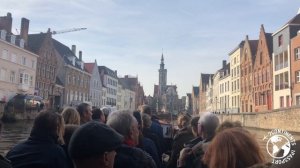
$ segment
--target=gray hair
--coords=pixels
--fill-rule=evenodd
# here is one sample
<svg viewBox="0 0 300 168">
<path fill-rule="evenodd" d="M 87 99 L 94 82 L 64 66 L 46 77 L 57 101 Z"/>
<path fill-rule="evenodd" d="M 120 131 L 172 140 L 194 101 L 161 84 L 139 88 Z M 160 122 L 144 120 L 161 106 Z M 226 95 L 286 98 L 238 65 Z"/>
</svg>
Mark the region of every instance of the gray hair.
<svg viewBox="0 0 300 168">
<path fill-rule="evenodd" d="M 215 131 L 219 124 L 219 120 L 217 116 L 214 114 L 210 112 L 204 112 L 206 113 L 202 113 L 198 122 L 202 127 L 203 125 L 203 133 L 204 131 L 207 135 L 212 136 L 215 134 Z"/>
<path fill-rule="evenodd" d="M 134 122 L 137 122 L 133 115 L 132 116 L 132 112 L 128 110 L 119 110 L 121 111 L 116 111 L 112 113 L 108 116 L 107 125 L 109 126 L 122 135 L 125 136 L 129 135 L 131 128 Z"/>
</svg>

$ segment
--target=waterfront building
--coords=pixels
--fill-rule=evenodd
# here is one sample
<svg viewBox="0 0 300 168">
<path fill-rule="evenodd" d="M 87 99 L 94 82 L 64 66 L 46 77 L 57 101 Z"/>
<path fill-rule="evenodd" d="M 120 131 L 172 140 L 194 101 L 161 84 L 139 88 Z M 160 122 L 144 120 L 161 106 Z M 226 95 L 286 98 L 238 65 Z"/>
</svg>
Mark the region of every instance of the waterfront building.
<svg viewBox="0 0 300 168">
<path fill-rule="evenodd" d="M 228 63 L 224 60 L 223 62 L 223 66 L 221 70 L 219 70 L 220 75 L 219 82 L 219 100 L 220 106 L 219 111 L 222 113 L 227 113 L 225 114 L 231 113 L 231 88 L 230 63 L 226 64 Z"/>
<path fill-rule="evenodd" d="M 276 109 L 290 107 L 291 103 L 291 74 L 291 64 L 290 66 L 291 61 L 294 61 L 291 56 L 291 51 L 290 49 L 291 45 L 290 43 L 291 39 L 297 35 L 297 31 L 300 30 L 300 14 L 298 14 L 279 29 L 279 30 L 272 34 L 273 38 L 273 52 L 272 56 L 273 64 L 273 101 L 273 109 Z"/>
<path fill-rule="evenodd" d="M 98 69 L 100 74 L 100 78 L 104 87 L 106 88 L 106 101 L 105 105 L 115 107 L 117 102 L 117 98 L 118 82 L 117 71 L 114 71 L 109 68 L 105 66 L 98 66 Z"/>
<path fill-rule="evenodd" d="M 292 98 L 293 98 L 292 105 L 295 106 L 300 106 L 300 30 L 298 30 L 297 36 L 291 39 L 291 80 Z"/>
<path fill-rule="evenodd" d="M 85 69 L 83 60 L 82 59 L 82 51 L 79 51 L 79 57 L 76 56 L 76 46 L 72 44 L 72 49 L 71 49 L 60 42 L 54 39 L 53 38 L 53 43 L 57 52 L 58 64 L 57 76 L 60 81 L 64 87 L 64 95 L 61 101 L 61 105 L 68 105 L 75 106 L 83 102 L 89 103 L 91 104 L 90 92 L 90 88 L 91 74 Z"/>
<path fill-rule="evenodd" d="M 261 25 L 258 44 L 255 62 L 254 61 L 253 74 L 253 96 L 254 100 L 253 104 L 254 110 L 255 112 L 259 112 L 272 110 L 272 89 L 273 91 L 272 86 L 273 81 L 272 74 L 272 46 L 273 48 L 272 34 L 270 33 L 266 33 L 263 25 Z"/>
<path fill-rule="evenodd" d="M 11 31 L 12 23 L 12 18 L 11 13 L 7 13 L 7 16 L 0 17 L 0 102 L 4 103 L 17 94 L 29 94 L 33 95 L 35 88 L 36 74 L 37 60 L 39 56 L 28 49 L 28 38 L 29 20 L 22 18 L 21 25 L 21 31 L 19 36 L 14 35 Z"/>
<path fill-rule="evenodd" d="M 231 89 L 230 87 L 231 93 L 231 112 L 234 113 L 239 113 L 240 111 L 240 82 L 241 84 L 240 75 L 240 68 L 241 62 L 240 62 L 242 54 L 242 50 L 244 45 L 244 41 L 241 41 L 236 48 L 233 49 L 229 54 L 230 63 L 231 81 Z"/>
<path fill-rule="evenodd" d="M 241 63 L 240 67 L 241 73 L 241 78 L 240 76 L 241 84 L 241 108 L 241 112 L 253 112 L 253 69 L 254 61 L 256 56 L 258 43 L 258 40 L 249 40 L 248 35 L 247 35 L 245 39 L 245 41 L 242 52 Z"/>
<path fill-rule="evenodd" d="M 92 106 L 97 107 L 101 107 L 102 105 L 102 83 L 100 78 L 100 74 L 98 68 L 97 62 L 95 59 L 94 63 L 84 63 L 84 66 L 88 73 L 89 72 L 91 74 L 90 89 L 89 93 L 90 97 L 90 100 L 92 104 Z"/>
</svg>

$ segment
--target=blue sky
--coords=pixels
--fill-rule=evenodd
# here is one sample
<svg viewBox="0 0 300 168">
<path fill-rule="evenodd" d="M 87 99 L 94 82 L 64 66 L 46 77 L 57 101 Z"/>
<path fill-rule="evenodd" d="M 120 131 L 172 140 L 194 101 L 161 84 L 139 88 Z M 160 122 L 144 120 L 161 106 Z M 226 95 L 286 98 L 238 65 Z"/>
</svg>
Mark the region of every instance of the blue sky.
<svg viewBox="0 0 300 168">
<path fill-rule="evenodd" d="M 88 30 L 60 34 L 52 37 L 69 46 L 73 44 L 77 45 L 77 51 L 82 50 L 84 62 L 93 62 L 96 58 L 99 65 L 103 65 L 118 71 L 118 75 L 124 75 L 129 74 L 138 77 L 147 95 L 153 95 L 153 85 L 158 83 L 158 71 L 163 47 L 165 59 L 165 66 L 168 70 L 168 84 L 176 84 L 181 97 L 192 90 L 192 86 L 199 85 L 200 73 L 213 73 L 221 67 L 223 58 L 228 60 L 228 53 L 237 46 L 240 41 L 245 39 L 246 34 L 251 39 L 258 39 L 260 25 L 264 23 L 265 31 L 271 33 L 277 30 L 296 14 L 300 5 L 299 0 L 224 0 L 209 0 L 205 1 L 195 0 L 95 0 L 91 1 L 81 0 L 62 0 L 0 0 L 0 15 L 4 16 L 7 12 L 11 12 L 14 20 L 13 29 L 20 29 L 21 16 L 30 19 L 30 33 L 46 32 L 49 27 L 53 30 L 63 30 L 73 28 L 86 27 Z"/>
</svg>

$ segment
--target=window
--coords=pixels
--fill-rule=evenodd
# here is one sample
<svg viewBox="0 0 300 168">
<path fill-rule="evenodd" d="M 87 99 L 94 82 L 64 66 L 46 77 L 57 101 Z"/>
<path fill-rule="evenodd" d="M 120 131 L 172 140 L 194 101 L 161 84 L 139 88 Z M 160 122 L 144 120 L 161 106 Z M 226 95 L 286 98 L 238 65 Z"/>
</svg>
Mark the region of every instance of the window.
<svg viewBox="0 0 300 168">
<path fill-rule="evenodd" d="M 5 81 L 6 79 L 6 72 L 7 70 L 2 68 L 1 70 L 0 68 L 0 80 L 1 80 Z"/>
<path fill-rule="evenodd" d="M 2 52 L 2 58 L 4 59 L 8 59 L 8 50 L 4 49 Z"/>
<path fill-rule="evenodd" d="M 299 83 L 300 81 L 300 71 L 296 71 L 295 74 L 296 80 L 295 78 L 296 83 Z"/>
<path fill-rule="evenodd" d="M 34 68 L 35 68 L 35 61 L 33 59 L 31 62 L 31 67 Z"/>
<path fill-rule="evenodd" d="M 22 57 L 21 63 L 22 65 L 26 65 L 26 57 Z"/>
<path fill-rule="evenodd" d="M 10 76 L 10 82 L 13 83 L 15 82 L 15 72 L 13 71 L 11 71 Z"/>
<path fill-rule="evenodd" d="M 17 62 L 17 58 L 16 54 L 12 53 L 11 56 L 11 61 L 15 63 Z"/>
<path fill-rule="evenodd" d="M 294 52 L 295 52 L 295 60 L 299 60 L 300 58 L 300 47 L 296 48 Z"/>
<path fill-rule="evenodd" d="M 33 76 L 30 76 L 30 81 L 29 79 L 30 86 L 33 86 Z"/>
<path fill-rule="evenodd" d="M 24 75 L 23 73 L 20 73 L 19 82 L 21 85 L 23 83 Z"/>
<path fill-rule="evenodd" d="M 281 46 L 283 43 L 283 37 L 284 36 L 280 35 L 278 37 L 278 46 Z"/>
<path fill-rule="evenodd" d="M 299 95 L 297 96 L 296 97 L 296 105 L 298 105 L 299 107 L 300 103 L 300 95 Z"/>
<path fill-rule="evenodd" d="M 286 96 L 286 107 L 290 107 L 290 103 L 289 96 Z"/>
</svg>

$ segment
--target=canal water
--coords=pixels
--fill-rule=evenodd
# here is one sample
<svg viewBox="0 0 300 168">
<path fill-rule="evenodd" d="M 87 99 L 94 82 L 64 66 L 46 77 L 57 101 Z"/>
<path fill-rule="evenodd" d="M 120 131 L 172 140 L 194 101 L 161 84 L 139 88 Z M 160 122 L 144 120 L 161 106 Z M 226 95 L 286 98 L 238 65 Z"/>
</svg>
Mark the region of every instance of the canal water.
<svg viewBox="0 0 300 168">
<path fill-rule="evenodd" d="M 33 121 L 19 121 L 15 123 L 5 123 L 3 127 L 2 133 L 0 141 L 0 154 L 4 154 L 16 144 L 21 141 L 26 139 L 29 135 L 33 124 Z M 264 154 L 268 161 L 271 161 L 271 157 L 268 154 L 266 148 L 266 141 L 263 141 L 264 136 L 268 135 L 269 130 L 255 129 L 251 128 L 247 128 L 253 135 L 257 140 Z M 300 133 L 296 133 L 290 132 L 296 140 L 300 140 Z"/>
</svg>

